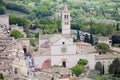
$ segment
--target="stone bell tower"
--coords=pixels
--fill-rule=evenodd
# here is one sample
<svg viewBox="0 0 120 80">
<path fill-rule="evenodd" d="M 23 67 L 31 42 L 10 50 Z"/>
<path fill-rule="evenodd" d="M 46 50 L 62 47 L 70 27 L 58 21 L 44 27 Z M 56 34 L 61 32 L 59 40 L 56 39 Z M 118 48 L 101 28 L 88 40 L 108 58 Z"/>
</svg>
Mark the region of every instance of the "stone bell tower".
<svg viewBox="0 0 120 80">
<path fill-rule="evenodd" d="M 63 11 L 62 12 L 62 34 L 70 34 L 70 13 L 67 7 L 68 6 L 65 6 Z"/>
</svg>

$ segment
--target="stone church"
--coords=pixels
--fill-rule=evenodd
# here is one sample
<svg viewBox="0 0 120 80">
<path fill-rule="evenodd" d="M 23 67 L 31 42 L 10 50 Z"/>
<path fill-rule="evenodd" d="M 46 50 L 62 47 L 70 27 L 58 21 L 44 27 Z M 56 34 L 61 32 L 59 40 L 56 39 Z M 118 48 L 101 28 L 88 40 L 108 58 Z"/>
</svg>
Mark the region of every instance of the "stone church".
<svg viewBox="0 0 120 80">
<path fill-rule="evenodd" d="M 96 53 L 92 51 L 89 53 L 82 50 L 81 49 L 78 45 L 78 44 L 73 42 L 73 38 L 71 34 L 70 35 L 71 28 L 70 30 L 71 25 L 70 20 L 71 20 L 70 13 L 67 7 L 64 7 L 64 8 L 62 12 L 62 33 L 60 34 L 51 34 L 39 35 L 39 50 L 38 52 L 34 52 L 33 55 L 34 57 L 35 69 L 41 69 L 48 68 L 52 66 L 58 65 L 59 66 L 63 66 L 69 68 L 70 68 L 76 65 L 80 58 L 87 59 L 89 61 L 88 64 L 90 67 L 90 69 L 94 69 L 95 63 L 96 63 L 95 61 L 95 57 Z M 86 47 L 85 49 L 87 49 Z M 93 49 L 94 51 L 94 48 Z"/>
</svg>

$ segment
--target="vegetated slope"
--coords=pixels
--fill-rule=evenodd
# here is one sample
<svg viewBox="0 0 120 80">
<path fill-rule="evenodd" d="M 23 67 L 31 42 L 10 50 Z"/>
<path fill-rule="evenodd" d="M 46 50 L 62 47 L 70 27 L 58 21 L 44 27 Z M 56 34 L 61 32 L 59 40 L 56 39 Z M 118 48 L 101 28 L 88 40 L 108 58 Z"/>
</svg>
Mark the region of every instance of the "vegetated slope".
<svg viewBox="0 0 120 80">
<path fill-rule="evenodd" d="M 84 31 L 88 31 L 94 34 L 106 36 L 108 36 L 106 32 L 109 31 L 109 30 L 105 30 L 111 28 L 110 31 L 113 32 L 108 34 L 111 35 L 114 31 L 115 33 L 115 28 L 112 27 L 116 27 L 116 24 L 120 25 L 120 1 L 118 0 L 5 0 L 7 11 L 8 14 L 14 15 L 19 17 L 23 17 L 26 18 L 32 22 L 30 23 L 34 23 L 35 25 L 30 28 L 33 29 L 40 28 L 43 32 L 44 33 L 55 33 L 61 31 L 61 27 L 60 23 L 61 23 L 60 19 L 55 19 L 55 20 L 51 18 L 55 13 L 60 12 L 60 14 L 63 9 L 64 5 L 68 4 L 67 5 L 71 13 L 72 20 L 71 25 L 72 29 L 80 30 Z M 103 26 L 102 29 L 100 29 L 98 28 L 102 26 Z M 95 27 L 90 27 L 93 26 Z M 50 19 L 52 20 L 49 20 Z"/>
</svg>

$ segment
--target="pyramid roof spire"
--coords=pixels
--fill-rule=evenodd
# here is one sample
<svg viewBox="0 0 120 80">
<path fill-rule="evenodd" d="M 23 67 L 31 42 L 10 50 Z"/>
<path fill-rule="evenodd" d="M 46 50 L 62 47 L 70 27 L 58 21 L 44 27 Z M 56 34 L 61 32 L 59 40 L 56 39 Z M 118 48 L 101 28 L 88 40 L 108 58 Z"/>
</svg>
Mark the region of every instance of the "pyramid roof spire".
<svg viewBox="0 0 120 80">
<path fill-rule="evenodd" d="M 64 12 L 69 12 L 67 5 L 64 5 L 63 13 Z"/>
</svg>

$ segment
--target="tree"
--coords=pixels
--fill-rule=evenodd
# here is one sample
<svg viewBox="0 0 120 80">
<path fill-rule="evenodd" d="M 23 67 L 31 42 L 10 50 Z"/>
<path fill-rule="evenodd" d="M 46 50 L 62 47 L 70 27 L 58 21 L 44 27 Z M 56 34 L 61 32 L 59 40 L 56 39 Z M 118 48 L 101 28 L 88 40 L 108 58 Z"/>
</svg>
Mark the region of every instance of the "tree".
<svg viewBox="0 0 120 80">
<path fill-rule="evenodd" d="M 93 34 L 90 34 L 90 42 L 93 46 L 94 43 Z"/>
<path fill-rule="evenodd" d="M 108 70 L 110 74 L 114 74 L 115 77 L 120 77 L 120 59 L 117 58 L 113 60 L 115 61 L 112 62 L 112 64 L 110 64 L 109 69 L 110 70 Z"/>
<path fill-rule="evenodd" d="M 89 43 L 90 41 L 88 34 L 86 34 L 84 39 L 84 43 L 85 42 Z"/>
<path fill-rule="evenodd" d="M 78 63 L 78 64 L 83 65 L 87 65 L 88 64 L 88 60 L 84 59 L 80 59 Z"/>
<path fill-rule="evenodd" d="M 10 35 L 11 37 L 15 37 L 16 39 L 19 38 L 23 38 L 23 34 L 19 31 L 18 30 L 14 30 L 12 31 L 11 31 Z"/>
<path fill-rule="evenodd" d="M 10 25 L 14 24 L 18 24 L 18 26 L 23 26 L 24 29 L 27 35 L 27 37 L 30 37 L 29 26 L 30 22 L 25 18 L 20 18 L 15 16 L 11 16 L 9 17 Z"/>
<path fill-rule="evenodd" d="M 117 27 L 116 30 L 119 31 L 119 24 L 117 22 L 116 27 Z"/>
<path fill-rule="evenodd" d="M 6 13 L 6 9 L 4 3 L 4 1 L 2 0 L 0 0 L 0 15 L 5 14 Z"/>
<path fill-rule="evenodd" d="M 105 43 L 100 43 L 96 45 L 96 49 L 98 50 L 99 54 L 106 54 L 107 51 L 108 53 L 109 49 L 109 45 Z"/>
<path fill-rule="evenodd" d="M 79 42 L 80 38 L 79 29 L 77 32 L 77 38 Z"/>
<path fill-rule="evenodd" d="M 78 77 L 84 70 L 84 66 L 82 65 L 77 64 L 76 66 L 75 66 L 71 69 L 73 74 L 74 74 Z"/>
<path fill-rule="evenodd" d="M 101 75 L 102 73 L 103 75 L 103 64 L 102 66 L 101 62 L 97 62 L 95 66 L 95 69 L 99 71 Z"/>
<path fill-rule="evenodd" d="M 0 6 L 0 15 L 7 13 L 6 12 L 6 8 L 4 6 Z"/>
<path fill-rule="evenodd" d="M 115 46 L 113 45 L 118 44 L 119 47 L 120 45 L 120 37 L 119 32 L 117 35 L 113 35 L 112 38 L 112 45 Z"/>
<path fill-rule="evenodd" d="M 92 25 L 89 30 L 90 33 L 97 35 L 105 36 L 109 36 L 113 34 L 114 34 L 116 28 L 112 25 L 110 24 L 96 23 L 92 24 Z"/>
<path fill-rule="evenodd" d="M 3 0 L 0 0 L 0 5 L 3 5 L 4 4 Z"/>
</svg>

